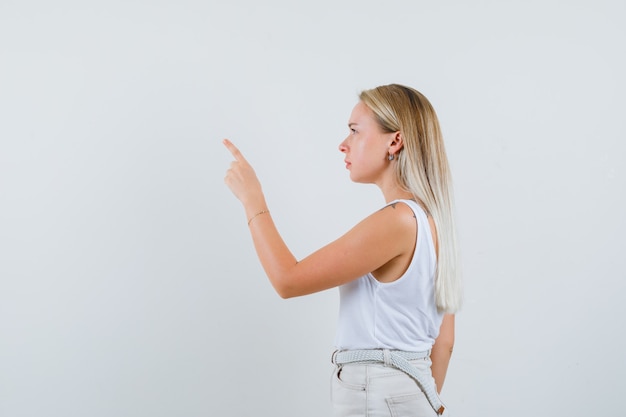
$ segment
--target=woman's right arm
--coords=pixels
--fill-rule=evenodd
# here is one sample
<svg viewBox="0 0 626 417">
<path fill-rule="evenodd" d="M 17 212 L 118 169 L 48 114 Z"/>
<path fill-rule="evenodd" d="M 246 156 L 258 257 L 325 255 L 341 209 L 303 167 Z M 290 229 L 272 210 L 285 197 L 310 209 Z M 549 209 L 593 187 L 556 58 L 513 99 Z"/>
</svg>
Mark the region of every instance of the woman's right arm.
<svg viewBox="0 0 626 417">
<path fill-rule="evenodd" d="M 377 269 L 397 257 L 412 251 L 415 240 L 415 221 L 412 210 L 404 204 L 389 206 L 372 214 L 338 239 L 299 261 L 295 258 L 282 239 L 269 214 L 260 184 L 252 168 L 239 151 L 231 142 L 225 140 L 224 143 L 235 159 L 227 173 L 225 181 L 235 195 L 243 204 L 249 223 L 250 231 L 258 257 L 267 275 L 278 294 L 284 298 L 294 297 L 316 292 L 341 285 Z"/>
</svg>

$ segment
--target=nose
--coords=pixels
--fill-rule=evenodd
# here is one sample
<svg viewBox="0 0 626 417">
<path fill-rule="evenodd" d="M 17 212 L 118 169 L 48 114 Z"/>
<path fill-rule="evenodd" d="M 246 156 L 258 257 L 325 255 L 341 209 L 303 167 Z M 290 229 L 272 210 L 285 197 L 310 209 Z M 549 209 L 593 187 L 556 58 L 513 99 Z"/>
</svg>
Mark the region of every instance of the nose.
<svg viewBox="0 0 626 417">
<path fill-rule="evenodd" d="M 338 148 L 340 152 L 345 153 L 347 152 L 347 148 L 346 141 L 347 143 L 347 138 L 346 138 L 339 144 Z"/>
</svg>

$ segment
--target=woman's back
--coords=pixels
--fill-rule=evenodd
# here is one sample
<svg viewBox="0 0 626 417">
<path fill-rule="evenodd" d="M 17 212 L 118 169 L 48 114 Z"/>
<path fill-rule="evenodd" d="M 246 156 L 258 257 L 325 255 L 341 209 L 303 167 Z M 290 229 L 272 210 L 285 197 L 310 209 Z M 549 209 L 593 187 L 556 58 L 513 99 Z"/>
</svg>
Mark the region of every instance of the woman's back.
<svg viewBox="0 0 626 417">
<path fill-rule="evenodd" d="M 439 333 L 443 315 L 435 306 L 434 281 L 436 266 L 436 253 L 427 215 L 419 205 L 411 200 L 398 200 L 390 204 L 401 202 L 410 207 L 416 220 L 416 232 L 415 245 L 408 267 L 400 277 L 392 282 L 382 283 L 370 273 L 358 279 L 340 286 L 340 309 L 336 341 L 336 347 L 341 350 L 356 349 L 389 349 L 409 351 L 429 351 Z"/>
</svg>

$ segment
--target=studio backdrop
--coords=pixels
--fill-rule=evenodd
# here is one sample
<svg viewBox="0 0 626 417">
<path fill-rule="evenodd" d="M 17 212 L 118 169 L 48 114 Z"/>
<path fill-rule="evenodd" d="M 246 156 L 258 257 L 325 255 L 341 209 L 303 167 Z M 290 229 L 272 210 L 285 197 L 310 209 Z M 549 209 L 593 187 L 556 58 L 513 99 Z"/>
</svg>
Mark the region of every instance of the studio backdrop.
<svg viewBox="0 0 626 417">
<path fill-rule="evenodd" d="M 350 183 L 338 145 L 348 133 L 347 120 L 361 90 L 389 83 L 409 84 L 427 96 L 439 114 L 454 179 L 466 302 L 457 317 L 456 345 L 442 396 L 455 417 L 588 416 L 619 412 L 626 369 L 624 332 L 626 173 L 626 61 L 624 56 L 626 5 L 621 1 L 434 2 L 430 1 L 141 1 L 0 1 L 0 417 L 329 416 L 329 383 L 338 304 L 337 289 L 285 301 L 276 295 L 256 259 L 242 208 L 222 182 L 231 159 L 220 140 L 230 137 L 256 169 L 277 226 L 296 257 L 301 258 L 341 235 L 385 203 L 376 187 Z"/>
</svg>

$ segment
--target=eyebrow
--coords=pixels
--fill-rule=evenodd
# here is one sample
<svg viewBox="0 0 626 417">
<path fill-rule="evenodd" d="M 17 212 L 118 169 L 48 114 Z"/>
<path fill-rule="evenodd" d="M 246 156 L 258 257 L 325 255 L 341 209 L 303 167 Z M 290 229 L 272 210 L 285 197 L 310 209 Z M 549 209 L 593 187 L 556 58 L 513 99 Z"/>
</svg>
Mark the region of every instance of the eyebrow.
<svg viewBox="0 0 626 417">
<path fill-rule="evenodd" d="M 349 124 L 348 122 L 348 127 L 352 127 L 354 125 L 359 125 L 355 122 L 350 122 Z"/>
</svg>

